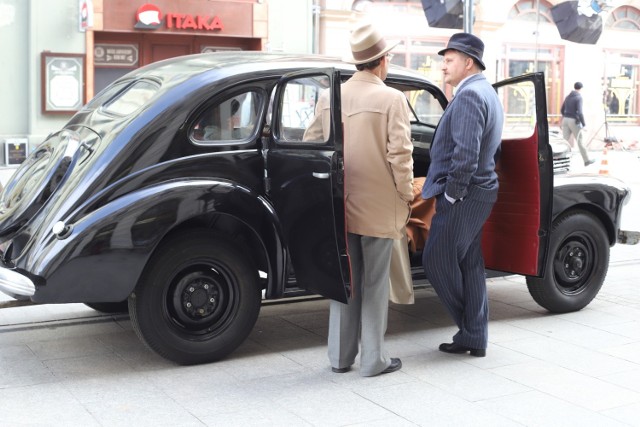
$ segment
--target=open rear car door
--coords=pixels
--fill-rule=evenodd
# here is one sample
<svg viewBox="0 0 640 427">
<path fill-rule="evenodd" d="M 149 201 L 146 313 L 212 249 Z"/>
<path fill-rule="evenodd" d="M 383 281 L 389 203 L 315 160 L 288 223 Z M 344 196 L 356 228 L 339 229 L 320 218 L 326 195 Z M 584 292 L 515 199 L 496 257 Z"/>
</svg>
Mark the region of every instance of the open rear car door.
<svg viewBox="0 0 640 427">
<path fill-rule="evenodd" d="M 315 69 L 285 75 L 279 82 L 275 94 L 271 124 L 271 136 L 264 154 L 265 162 L 265 186 L 279 217 L 289 256 L 293 265 L 298 286 L 346 304 L 349 290 L 350 274 L 346 243 L 344 195 L 344 175 L 342 129 L 340 102 L 340 73 L 332 69 Z M 310 139 L 305 136 L 305 132 L 313 119 L 315 106 L 321 96 L 329 96 L 328 109 L 323 113 L 324 135 Z"/>
</svg>

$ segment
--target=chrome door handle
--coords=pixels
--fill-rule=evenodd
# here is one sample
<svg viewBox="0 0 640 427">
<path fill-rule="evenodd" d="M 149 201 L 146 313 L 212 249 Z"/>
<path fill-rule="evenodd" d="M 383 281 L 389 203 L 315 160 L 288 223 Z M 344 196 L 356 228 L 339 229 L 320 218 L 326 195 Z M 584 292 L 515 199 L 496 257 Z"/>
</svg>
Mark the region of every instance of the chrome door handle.
<svg viewBox="0 0 640 427">
<path fill-rule="evenodd" d="M 331 176 L 329 175 L 331 174 L 327 173 L 313 172 L 313 176 L 316 178 L 323 179 L 327 179 Z"/>
</svg>

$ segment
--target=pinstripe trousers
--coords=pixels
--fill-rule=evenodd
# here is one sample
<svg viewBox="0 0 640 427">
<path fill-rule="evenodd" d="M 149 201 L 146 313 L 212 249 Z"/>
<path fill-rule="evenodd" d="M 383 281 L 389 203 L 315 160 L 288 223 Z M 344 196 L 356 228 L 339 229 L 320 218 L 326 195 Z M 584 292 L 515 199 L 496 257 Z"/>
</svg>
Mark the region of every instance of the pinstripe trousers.
<svg viewBox="0 0 640 427">
<path fill-rule="evenodd" d="M 494 202 L 479 201 L 468 197 L 453 204 L 447 201 L 442 193 L 436 197 L 436 213 L 432 220 L 431 228 L 423 254 L 423 266 L 427 277 L 459 329 L 452 339 L 454 343 L 473 348 L 486 349 L 488 340 L 488 303 L 484 262 L 481 250 L 481 234 L 482 228 L 490 213 Z"/>
<path fill-rule="evenodd" d="M 348 305 L 331 300 L 330 309 L 328 344 L 328 354 L 331 365 L 337 368 L 344 368 L 353 364 L 358 353 L 358 343 L 360 338 L 361 353 L 360 360 L 360 375 L 365 376 L 375 376 L 388 367 L 391 362 L 384 349 L 384 336 L 386 332 L 389 300 L 389 274 L 393 239 L 379 238 L 348 233 L 348 248 L 351 265 L 353 292 Z"/>
</svg>

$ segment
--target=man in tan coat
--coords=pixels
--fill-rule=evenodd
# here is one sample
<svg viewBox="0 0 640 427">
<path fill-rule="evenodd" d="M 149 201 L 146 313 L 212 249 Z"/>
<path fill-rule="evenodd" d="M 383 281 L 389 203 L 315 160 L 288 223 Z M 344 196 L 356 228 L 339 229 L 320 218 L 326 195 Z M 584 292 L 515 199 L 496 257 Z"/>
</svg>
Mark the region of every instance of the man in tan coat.
<svg viewBox="0 0 640 427">
<path fill-rule="evenodd" d="M 401 359 L 389 357 L 384 348 L 384 336 L 386 331 L 389 294 L 389 270 L 393 240 L 402 238 L 410 211 L 409 205 L 413 198 L 412 188 L 413 168 L 409 110 L 406 98 L 402 93 L 384 84 L 390 61 L 389 51 L 397 44 L 387 43 L 372 25 L 366 23 L 354 28 L 350 38 L 352 56 L 344 61 L 355 64 L 358 71 L 341 87 L 341 105 L 344 130 L 345 172 L 345 189 L 348 244 L 352 275 L 352 294 L 348 305 L 331 300 L 328 345 L 328 353 L 333 372 L 342 373 L 349 371 L 358 353 L 359 337 L 361 346 L 360 371 L 361 376 L 372 376 L 401 369 Z M 329 103 L 326 96 L 319 99 L 314 119 L 305 135 L 305 140 L 321 140 L 328 121 Z"/>
</svg>

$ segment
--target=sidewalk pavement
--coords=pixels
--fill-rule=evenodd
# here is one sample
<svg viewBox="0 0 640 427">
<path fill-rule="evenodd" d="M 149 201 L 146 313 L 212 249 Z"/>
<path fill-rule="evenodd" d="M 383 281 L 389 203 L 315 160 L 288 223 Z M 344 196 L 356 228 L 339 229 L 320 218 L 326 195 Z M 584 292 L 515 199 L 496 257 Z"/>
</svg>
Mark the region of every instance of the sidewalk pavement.
<svg viewBox="0 0 640 427">
<path fill-rule="evenodd" d="M 403 369 L 391 374 L 365 378 L 356 369 L 344 374 L 331 373 L 326 354 L 328 302 L 322 299 L 264 306 L 250 338 L 226 360 L 200 366 L 179 367 L 149 352 L 135 336 L 127 315 L 102 315 L 80 304 L 17 307 L 0 309 L 0 413 L 1 425 L 77 426 L 415 426 L 640 426 L 640 291 L 636 281 L 640 268 L 636 259 L 612 264 L 600 295 L 583 311 L 552 316 L 533 302 L 520 275 L 488 280 L 490 303 L 490 344 L 485 358 L 439 353 L 438 344 L 449 341 L 455 329 L 431 288 L 418 290 L 415 305 L 391 305 L 387 338 L 389 355 L 402 358 Z"/>
</svg>

